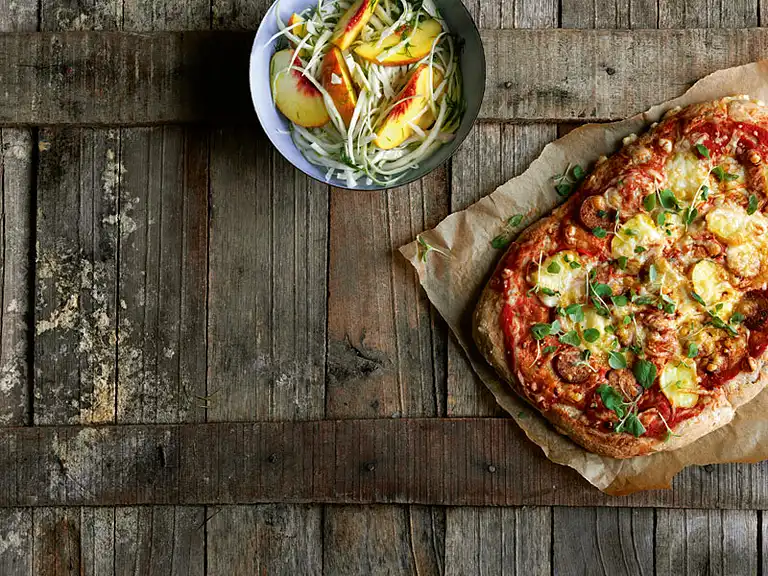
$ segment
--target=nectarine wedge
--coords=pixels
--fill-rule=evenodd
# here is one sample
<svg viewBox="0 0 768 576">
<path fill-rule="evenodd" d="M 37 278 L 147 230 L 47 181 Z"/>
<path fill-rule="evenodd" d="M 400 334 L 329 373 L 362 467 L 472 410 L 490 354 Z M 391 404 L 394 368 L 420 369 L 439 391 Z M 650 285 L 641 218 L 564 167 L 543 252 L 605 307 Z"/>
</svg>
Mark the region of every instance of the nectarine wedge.
<svg viewBox="0 0 768 576">
<path fill-rule="evenodd" d="M 428 128 L 435 120 L 430 109 L 424 110 L 428 105 L 430 76 L 432 76 L 433 87 L 438 86 L 442 80 L 442 76 L 438 70 L 432 69 L 434 74 L 430 75 L 430 67 L 425 63 L 416 68 L 404 87 L 395 99 L 395 104 L 377 130 L 374 142 L 378 147 L 386 150 L 394 148 L 399 145 L 412 135 L 414 131 L 410 124 L 415 121 L 417 125 L 424 129 Z"/>
<path fill-rule="evenodd" d="M 346 125 L 349 126 L 357 103 L 357 94 L 354 87 L 347 64 L 340 49 L 334 46 L 324 56 L 321 74 L 322 86 L 329 94 Z"/>
<path fill-rule="evenodd" d="M 434 18 L 419 23 L 416 29 L 407 44 L 390 53 L 389 49 L 393 48 L 409 36 L 410 32 L 406 29 L 402 29 L 383 39 L 380 46 L 377 41 L 365 42 L 356 47 L 354 51 L 359 56 L 374 63 L 386 66 L 399 66 L 416 62 L 429 54 L 435 40 L 442 31 L 441 25 Z"/>
<path fill-rule="evenodd" d="M 347 50 L 357 37 L 363 28 L 368 22 L 373 14 L 379 0 L 356 0 L 347 10 L 338 21 L 330 41 L 341 50 Z"/>
<path fill-rule="evenodd" d="M 290 31 L 293 35 L 297 36 L 299 39 L 303 39 L 307 32 L 305 20 L 302 16 L 296 13 L 293 13 L 286 24 L 289 28 L 295 25 Z"/>
<path fill-rule="evenodd" d="M 330 120 L 322 94 L 314 84 L 299 71 L 288 68 L 296 57 L 293 49 L 286 49 L 277 52 L 273 55 L 270 67 L 273 98 L 277 107 L 283 115 L 296 124 L 305 127 L 319 127 L 324 125 Z"/>
</svg>

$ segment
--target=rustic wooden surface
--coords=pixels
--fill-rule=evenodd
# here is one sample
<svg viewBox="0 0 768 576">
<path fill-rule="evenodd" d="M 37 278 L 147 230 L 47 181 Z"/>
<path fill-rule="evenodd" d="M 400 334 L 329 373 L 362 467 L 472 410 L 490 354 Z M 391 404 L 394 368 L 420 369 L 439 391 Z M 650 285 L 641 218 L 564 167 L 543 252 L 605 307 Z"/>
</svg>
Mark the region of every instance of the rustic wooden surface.
<svg viewBox="0 0 768 576">
<path fill-rule="evenodd" d="M 0 94 L 0 125 L 84 125 L 128 126 L 176 123 L 256 124 L 247 82 L 248 59 L 253 33 L 229 32 L 74 32 L 41 34 L 23 33 L 0 35 L 0 80 L 5 88 Z M 489 122 L 559 122 L 616 120 L 637 113 L 660 101 L 677 96 L 697 80 L 713 71 L 761 59 L 768 48 L 768 31 L 758 28 L 743 29 L 607 30 L 562 29 L 496 30 L 484 27 L 482 34 L 488 65 L 484 100 L 479 120 Z"/>
<path fill-rule="evenodd" d="M 767 36 L 757 28 L 768 16 L 764 2 L 695 0 L 465 0 L 486 38 L 490 74 L 482 119 L 451 163 L 425 180 L 388 193 L 353 194 L 308 181 L 276 154 L 255 124 L 244 85 L 249 36 L 268 5 L 267 0 L 0 0 L 0 32 L 55 34 L 24 39 L 0 34 L 0 139 L 2 198 L 0 321 L 0 425 L 55 427 L 0 432 L 0 458 L 23 462 L 1 470 L 0 533 L 0 574 L 222 574 L 756 574 L 768 571 L 765 464 L 691 468 L 678 476 L 674 491 L 609 500 L 584 484 L 575 474 L 549 463 L 519 431 L 497 421 L 478 422 L 479 429 L 504 425 L 507 465 L 461 472 L 468 489 L 451 496 L 471 504 L 483 479 L 514 481 L 512 507 L 393 505 L 245 504 L 236 498 L 249 484 L 233 481 L 254 470 L 262 494 L 314 494 L 278 453 L 320 454 L 316 436 L 263 456 L 271 437 L 280 445 L 280 430 L 308 430 L 316 419 L 382 419 L 347 423 L 336 454 L 351 455 L 334 469 L 329 502 L 367 502 L 398 476 L 386 458 L 404 456 L 381 449 L 363 430 L 384 426 L 405 431 L 415 417 L 503 417 L 473 373 L 394 248 L 524 169 L 546 143 L 569 128 L 561 122 L 621 118 L 682 91 L 695 79 L 716 68 L 749 61 L 764 54 Z M 216 431 L 195 445 L 183 473 L 169 465 L 184 452 L 177 431 L 208 421 Z M 116 85 L 135 57 L 155 65 L 155 83 L 132 79 Z M 223 36 L 113 36 L 106 33 L 215 30 Z M 110 424 L 108 428 L 78 433 L 65 425 Z M 105 56 L 89 67 L 82 57 L 100 49 Z M 214 124 L 210 126 L 133 127 L 137 124 Z M 17 443 L 18 434 L 37 435 L 47 441 Z M 243 443 L 252 427 L 259 427 L 258 441 Z M 510 28 L 600 29 L 529 31 Z M 386 501 L 434 502 L 422 497 Z M 134 502 L 154 502 L 147 506 L 111 506 Z"/>
</svg>

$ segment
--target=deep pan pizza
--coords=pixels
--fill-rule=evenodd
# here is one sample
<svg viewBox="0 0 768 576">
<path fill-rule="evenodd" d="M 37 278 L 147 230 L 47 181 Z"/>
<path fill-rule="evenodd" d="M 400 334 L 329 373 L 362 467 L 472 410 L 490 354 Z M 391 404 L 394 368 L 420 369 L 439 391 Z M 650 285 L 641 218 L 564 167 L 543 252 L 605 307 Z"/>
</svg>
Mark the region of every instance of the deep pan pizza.
<svg viewBox="0 0 768 576">
<path fill-rule="evenodd" d="M 558 429 L 589 450 L 604 455 L 622 458 L 680 447 L 731 421 L 737 407 L 752 399 L 768 382 L 766 365 L 768 338 L 768 107 L 745 97 L 733 97 L 671 111 L 644 135 L 627 137 L 621 150 L 609 158 L 601 158 L 561 207 L 523 232 L 504 255 L 476 309 L 474 335 L 479 348 L 504 379 Z"/>
</svg>

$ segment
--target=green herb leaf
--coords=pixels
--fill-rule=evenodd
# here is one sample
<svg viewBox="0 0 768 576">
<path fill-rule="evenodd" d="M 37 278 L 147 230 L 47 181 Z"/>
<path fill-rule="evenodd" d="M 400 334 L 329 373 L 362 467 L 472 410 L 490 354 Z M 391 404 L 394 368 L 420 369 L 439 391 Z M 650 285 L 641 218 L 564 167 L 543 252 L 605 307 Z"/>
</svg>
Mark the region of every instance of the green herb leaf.
<svg viewBox="0 0 768 576">
<path fill-rule="evenodd" d="M 690 225 L 694 221 L 698 215 L 698 209 L 690 207 L 685 210 L 685 216 L 684 220 L 686 225 Z"/>
<path fill-rule="evenodd" d="M 619 418 L 623 418 L 625 414 L 625 410 L 622 397 L 614 388 L 605 384 L 601 384 L 596 390 L 601 399 L 602 402 L 606 409 L 610 410 L 616 413 Z"/>
<path fill-rule="evenodd" d="M 739 324 L 743 322 L 745 318 L 743 314 L 739 312 L 734 312 L 731 316 L 729 320 L 729 323 L 733 325 L 734 324 Z"/>
<path fill-rule="evenodd" d="M 573 261 L 569 263 L 570 268 L 573 269 L 577 269 L 581 268 L 581 264 L 575 261 Z"/>
<path fill-rule="evenodd" d="M 559 321 L 560 320 L 554 320 L 551 325 L 551 329 L 550 333 L 553 335 L 557 334 L 561 329 L 561 325 Z"/>
<path fill-rule="evenodd" d="M 656 217 L 656 221 L 658 226 L 660 227 L 664 225 L 666 221 L 666 213 L 664 212 L 659 212 Z"/>
<path fill-rule="evenodd" d="M 725 330 L 733 337 L 738 336 L 738 331 L 728 324 L 725 323 L 720 317 L 716 316 L 712 316 L 710 323 L 717 328 Z"/>
<path fill-rule="evenodd" d="M 607 284 L 599 283 L 591 286 L 593 293 L 602 298 L 610 297 L 613 293 L 611 288 Z"/>
<path fill-rule="evenodd" d="M 597 211 L 597 215 L 599 218 L 603 218 L 607 216 L 607 211 L 603 210 L 599 210 Z"/>
<path fill-rule="evenodd" d="M 626 296 L 624 295 L 620 295 L 618 296 L 613 296 L 612 295 L 611 300 L 615 306 L 622 307 L 627 305 L 628 304 L 628 300 Z"/>
<path fill-rule="evenodd" d="M 633 299 L 633 303 L 640 305 L 651 305 L 655 303 L 655 299 L 653 297 L 649 296 L 639 296 Z"/>
<path fill-rule="evenodd" d="M 675 210 L 679 209 L 679 205 L 677 200 L 673 192 L 669 189 L 663 189 L 659 194 L 660 201 L 663 208 L 670 210 Z"/>
<path fill-rule="evenodd" d="M 549 296 L 554 296 L 559 293 L 547 287 L 541 287 L 540 290 L 544 295 Z"/>
<path fill-rule="evenodd" d="M 614 334 L 615 332 L 615 328 L 611 325 L 609 325 L 605 327 L 605 332 L 608 334 Z"/>
<path fill-rule="evenodd" d="M 582 180 L 585 176 L 586 174 L 584 170 L 579 165 L 575 165 L 572 170 L 572 174 L 574 178 L 578 181 Z"/>
<path fill-rule="evenodd" d="M 504 234 L 501 234 L 492 240 L 491 244 L 494 249 L 502 249 L 507 247 L 511 242 L 511 238 Z"/>
<path fill-rule="evenodd" d="M 729 173 L 721 166 L 717 166 L 710 171 L 718 180 L 723 181 L 730 181 L 738 179 L 738 175 Z"/>
<path fill-rule="evenodd" d="M 625 326 L 630 324 L 632 321 L 632 317 L 629 315 L 625 315 L 622 321 Z"/>
<path fill-rule="evenodd" d="M 536 323 L 531 328 L 531 334 L 535 340 L 541 340 L 550 335 L 552 331 L 552 325 L 545 323 Z"/>
<path fill-rule="evenodd" d="M 710 153 L 708 148 L 702 144 L 696 144 L 695 148 L 699 154 L 701 156 L 705 158 L 710 159 Z"/>
<path fill-rule="evenodd" d="M 656 206 L 656 196 L 654 192 L 644 197 L 643 201 L 643 205 L 646 211 L 650 212 L 654 210 Z"/>
<path fill-rule="evenodd" d="M 627 367 L 627 362 L 625 357 L 622 353 L 614 351 L 610 351 L 609 354 L 609 366 L 614 369 L 622 369 Z"/>
<path fill-rule="evenodd" d="M 561 267 L 560 266 L 557 262 L 554 261 L 549 264 L 547 268 L 547 272 L 550 274 L 557 274 L 561 271 Z"/>
<path fill-rule="evenodd" d="M 598 329 L 593 328 L 589 328 L 583 331 L 583 336 L 585 340 L 589 343 L 593 343 L 597 341 L 600 337 L 600 333 Z"/>
<path fill-rule="evenodd" d="M 646 430 L 643 425 L 634 413 L 630 413 L 620 424 L 615 431 L 618 433 L 623 432 L 627 432 L 639 438 Z"/>
<path fill-rule="evenodd" d="M 640 254 L 646 251 L 647 250 L 645 247 L 641 246 L 636 246 L 634 251 L 636 254 Z"/>
<path fill-rule="evenodd" d="M 661 297 L 662 303 L 662 307 L 667 314 L 674 314 L 676 307 L 676 303 L 666 295 L 662 294 Z"/>
<path fill-rule="evenodd" d="M 581 346 L 581 339 L 578 334 L 575 330 L 571 330 L 560 336 L 559 341 L 562 343 L 574 346 Z"/>
<path fill-rule="evenodd" d="M 632 237 L 636 236 L 637 234 L 636 230 L 628 228 L 626 230 L 625 228 L 622 232 L 625 236 Z"/>
<path fill-rule="evenodd" d="M 698 354 L 698 347 L 696 343 L 694 342 L 689 342 L 687 352 L 687 357 L 690 358 L 695 358 Z"/>
<path fill-rule="evenodd" d="M 519 226 L 522 221 L 525 215 L 521 214 L 516 214 L 509 218 L 506 225 L 512 228 Z"/>
<path fill-rule="evenodd" d="M 752 194 L 749 196 L 747 212 L 750 215 L 754 214 L 757 210 L 758 206 L 758 199 L 756 195 Z"/>
<path fill-rule="evenodd" d="M 546 355 L 547 354 L 554 352 L 557 350 L 557 346 L 550 345 L 543 348 L 542 353 Z"/>
<path fill-rule="evenodd" d="M 642 359 L 637 359 L 633 367 L 633 374 L 640 385 L 645 389 L 649 389 L 653 384 L 657 375 L 657 370 L 655 365 L 650 361 Z"/>
<path fill-rule="evenodd" d="M 579 304 L 571 304 L 565 308 L 565 312 L 573 322 L 582 322 L 584 319 L 583 307 Z"/>
<path fill-rule="evenodd" d="M 710 190 L 705 184 L 701 189 L 701 194 L 702 200 L 706 201 L 707 200 L 709 196 Z"/>
<path fill-rule="evenodd" d="M 565 183 L 560 183 L 555 186 L 556 193 L 562 197 L 566 197 L 570 195 L 572 188 L 571 184 Z"/>
<path fill-rule="evenodd" d="M 626 270 L 627 265 L 628 261 L 628 257 L 622 256 L 616 260 L 618 268 L 621 270 Z"/>
<path fill-rule="evenodd" d="M 596 278 L 597 272 L 598 271 L 594 268 L 592 268 L 589 272 L 589 280 L 592 281 Z"/>
<path fill-rule="evenodd" d="M 598 238 L 605 238 L 607 234 L 607 231 L 603 228 L 599 226 L 592 229 L 592 233 Z"/>
<path fill-rule="evenodd" d="M 700 304 L 701 305 L 706 307 L 706 304 L 702 298 L 695 292 L 691 292 L 690 294 L 693 300 Z"/>
</svg>

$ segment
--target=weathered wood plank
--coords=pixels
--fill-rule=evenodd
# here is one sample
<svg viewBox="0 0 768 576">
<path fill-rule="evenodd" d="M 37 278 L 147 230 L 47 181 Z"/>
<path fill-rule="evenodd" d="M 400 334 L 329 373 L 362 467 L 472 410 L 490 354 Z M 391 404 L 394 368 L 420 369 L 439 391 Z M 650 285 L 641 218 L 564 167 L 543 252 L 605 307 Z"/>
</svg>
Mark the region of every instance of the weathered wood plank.
<svg viewBox="0 0 768 576">
<path fill-rule="evenodd" d="M 397 246 L 445 217 L 448 207 L 446 172 L 441 169 L 420 182 L 385 193 L 363 193 L 332 189 L 330 210 L 331 225 L 329 276 L 328 384 L 326 398 L 326 416 L 334 418 L 372 417 L 434 416 L 445 414 L 445 334 L 443 325 L 426 300 L 413 271 L 396 254 Z M 373 508 L 327 508 L 325 516 L 324 569 L 329 574 L 357 574 L 360 566 L 377 567 L 381 573 L 435 575 L 441 573 L 444 533 L 444 510 L 419 507 L 401 508 L 377 507 Z M 382 448 L 381 444 L 364 445 L 374 459 Z M 423 546 L 419 542 L 433 542 L 439 545 Z"/>
<path fill-rule="evenodd" d="M 32 510 L 28 508 L 11 508 L 0 511 L 0 574 L 7 576 L 27 576 L 32 574 L 33 551 L 32 546 Z"/>
<path fill-rule="evenodd" d="M 0 134 L 0 199 L 2 214 L 2 230 L 0 234 L 0 248 L 2 255 L 0 274 L 0 425 L 22 425 L 31 423 L 30 371 L 27 360 L 29 348 L 29 327 L 27 322 L 30 309 L 30 297 L 31 287 L 29 267 L 31 256 L 31 202 L 34 192 L 34 136 L 31 130 L 1 129 Z M 37 28 L 37 0 L 0 0 L 0 32 L 34 32 Z"/>
<path fill-rule="evenodd" d="M 211 144 L 211 213 L 209 295 L 209 380 L 206 405 L 209 421 L 254 420 L 284 420 L 322 418 L 325 404 L 326 278 L 328 214 L 328 189 L 295 171 L 273 151 L 262 132 L 247 128 L 214 131 Z M 270 569 L 283 564 L 302 568 L 294 574 L 313 574 L 312 566 L 322 561 L 322 543 L 311 536 L 321 532 L 322 507 L 248 509 L 235 507 L 207 511 L 216 515 L 208 524 L 209 574 L 231 575 L 239 560 L 233 551 L 245 548 L 254 551 L 258 558 L 243 558 L 244 567 L 253 563 Z M 240 457 L 230 453 L 231 460 L 224 464 L 223 471 L 238 469 Z M 292 547 L 293 535 L 312 545 L 306 550 Z M 264 524 L 265 518 L 283 527 L 278 530 Z M 304 554 L 313 559 L 310 564 L 304 563 Z"/>
<path fill-rule="evenodd" d="M 551 573 L 550 559 L 552 511 L 548 508 L 478 508 L 451 508 L 448 517 L 446 539 L 446 576 L 472 576 L 478 574 L 513 576 L 542 575 Z"/>
<path fill-rule="evenodd" d="M 764 545 L 758 541 L 758 513 L 753 511 L 681 510 L 658 510 L 656 529 L 656 569 L 658 574 L 674 574 L 684 576 L 706 574 L 721 576 L 740 574 L 758 574 L 758 546 Z"/>
<path fill-rule="evenodd" d="M 623 574 L 641 576 L 654 576 L 654 511 L 649 509 L 607 508 L 558 508 L 553 508 L 553 541 L 552 564 L 553 574 L 566 576 L 573 575 Z"/>
<path fill-rule="evenodd" d="M 201 421 L 205 419 L 206 373 L 206 333 L 208 214 L 208 131 L 167 127 L 148 129 L 126 129 L 122 134 L 121 173 L 118 218 L 111 222 L 119 245 L 119 277 L 117 421 L 127 423 Z"/>
<path fill-rule="evenodd" d="M 717 0 L 659 0 L 658 7 L 658 28 L 742 28 L 758 26 L 758 0 L 731 0 L 727 2 L 721 2 Z"/>
<path fill-rule="evenodd" d="M 389 418 L 385 419 L 203 424 L 4 428 L 0 440 L 0 507 L 90 505 L 258 503 L 262 502 L 373 503 L 406 503 L 452 505 L 564 505 L 647 506 L 750 509 L 768 507 L 768 463 L 742 466 L 742 473 L 751 473 L 750 491 L 713 490 L 691 476 L 682 490 L 678 481 L 674 490 L 641 493 L 624 497 L 609 497 L 590 487 L 572 471 L 542 459 L 535 463 L 519 451 L 527 449 L 517 426 L 509 419 Z M 520 467 L 536 465 L 540 470 L 527 472 Z"/>
<path fill-rule="evenodd" d="M 113 422 L 115 405 L 115 369 L 117 268 L 117 236 L 112 225 L 118 214 L 117 194 L 122 170 L 118 137 L 115 131 L 80 129 L 54 129 L 40 131 L 40 157 L 37 205 L 37 245 L 35 331 L 35 407 L 34 420 L 36 424 L 91 423 Z"/>
<path fill-rule="evenodd" d="M 30 279 L 29 270 L 30 258 L 31 220 L 30 216 L 33 181 L 33 138 L 30 130 L 4 129 L 0 133 L 0 181 L 2 220 L 2 231 L 0 235 L 0 249 L 2 253 L 2 268 L 0 274 L 0 425 L 17 425 L 28 424 L 31 419 L 31 405 L 28 363 L 29 328 L 27 321 L 30 305 Z"/>
<path fill-rule="evenodd" d="M 229 506 L 209 508 L 209 518 L 206 524 L 209 536 L 207 574 L 218 575 L 259 575 L 263 574 L 278 575 L 321 574 L 322 562 L 322 542 L 321 523 L 315 519 L 319 514 L 319 506 L 306 506 L 271 504 L 259 506 Z"/>
<path fill-rule="evenodd" d="M 246 33 L 149 33 L 145 34 L 74 32 L 38 35 L 12 34 L 0 36 L 0 78 L 6 88 L 0 96 L 0 125 L 102 124 L 117 125 L 199 122 L 255 123 L 244 72 L 252 38 Z M 715 70 L 760 59 L 768 47 L 768 31 L 763 29 L 701 30 L 484 30 L 483 37 L 488 63 L 504 62 L 504 66 L 489 65 L 485 100 L 479 117 L 483 120 L 514 121 L 564 121 L 620 119 L 683 92 L 694 81 Z M 675 59 L 665 57 L 674 52 Z"/>
</svg>

